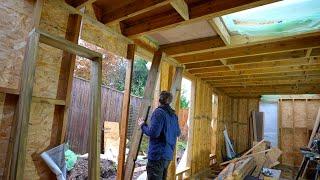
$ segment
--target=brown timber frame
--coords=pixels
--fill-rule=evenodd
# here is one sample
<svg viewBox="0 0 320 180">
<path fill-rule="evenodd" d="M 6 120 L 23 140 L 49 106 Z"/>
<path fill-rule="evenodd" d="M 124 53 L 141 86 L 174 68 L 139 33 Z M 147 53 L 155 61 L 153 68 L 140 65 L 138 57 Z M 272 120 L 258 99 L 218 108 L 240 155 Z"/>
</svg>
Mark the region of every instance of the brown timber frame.
<svg viewBox="0 0 320 180">
<path fill-rule="evenodd" d="M 30 34 L 28 39 L 27 48 L 24 59 L 23 65 L 24 69 L 21 77 L 21 91 L 19 99 L 18 108 L 16 132 L 14 144 L 10 175 L 10 179 L 22 179 L 23 177 L 26 153 L 28 126 L 30 116 L 30 112 L 36 64 L 39 48 L 39 44 L 43 43 L 70 53 L 92 60 L 91 73 L 91 99 L 90 104 L 91 108 L 89 134 L 90 134 L 89 155 L 89 179 L 98 179 L 100 175 L 100 136 L 100 132 L 101 96 L 101 91 L 102 69 L 101 65 L 102 61 L 102 55 L 86 48 L 78 45 L 63 38 L 52 35 L 35 28 Z"/>
</svg>

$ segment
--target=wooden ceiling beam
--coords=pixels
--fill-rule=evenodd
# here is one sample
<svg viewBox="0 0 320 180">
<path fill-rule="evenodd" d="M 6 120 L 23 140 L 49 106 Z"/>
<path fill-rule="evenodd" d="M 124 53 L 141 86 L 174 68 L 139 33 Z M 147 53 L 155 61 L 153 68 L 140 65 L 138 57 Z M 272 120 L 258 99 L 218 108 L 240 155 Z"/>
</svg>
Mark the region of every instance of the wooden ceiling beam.
<svg viewBox="0 0 320 180">
<path fill-rule="evenodd" d="M 251 56 L 258 55 L 267 54 L 279 52 L 283 52 L 301 50 L 312 48 L 316 48 L 320 47 L 320 33 L 312 33 L 311 36 L 287 39 L 288 40 L 283 40 L 271 42 L 259 43 L 249 45 L 245 45 L 228 48 L 214 49 L 209 49 L 199 53 L 192 53 L 188 55 L 179 56 L 174 58 L 178 61 L 183 64 L 201 62 L 223 59 Z"/>
<path fill-rule="evenodd" d="M 265 74 L 261 74 L 245 75 L 237 75 L 233 76 L 221 77 L 220 76 L 214 77 L 202 78 L 202 80 L 209 81 L 226 81 L 230 80 L 231 81 L 233 80 L 246 79 L 263 78 L 268 77 L 272 78 L 283 77 L 302 76 L 307 76 L 318 75 L 320 74 L 320 70 L 312 70 L 310 71 L 302 71 L 284 72 L 280 72 L 270 73 L 266 76 Z"/>
<path fill-rule="evenodd" d="M 312 50 L 310 54 L 311 57 L 318 56 L 320 55 L 320 48 L 316 48 L 312 49 Z"/>
<path fill-rule="evenodd" d="M 227 94 L 229 94 L 234 93 L 232 94 L 241 93 L 256 93 L 267 92 L 271 93 L 290 92 L 304 91 L 315 92 L 319 92 L 320 90 L 320 85 L 318 84 L 299 84 L 298 86 L 296 85 L 268 85 L 254 86 L 250 86 L 242 87 L 244 86 L 236 87 L 232 87 L 218 88 L 225 92 Z"/>
<path fill-rule="evenodd" d="M 242 64 L 232 65 L 232 70 L 236 71 L 237 70 L 243 70 L 260 69 L 276 67 L 280 67 L 293 66 L 305 65 L 320 64 L 320 58 L 318 57 L 316 58 L 302 58 L 288 59 L 276 61 L 262 62 L 247 64 Z M 222 72 L 227 71 L 230 69 L 226 69 L 225 66 L 217 66 L 215 67 L 192 69 L 188 71 L 192 74 L 201 74 L 213 72 Z"/>
<path fill-rule="evenodd" d="M 215 18 L 208 20 L 208 22 L 213 30 L 218 33 L 218 34 L 221 38 L 224 41 L 225 45 L 230 45 L 231 43 L 231 38 L 229 33 L 223 22 L 220 17 L 215 17 Z"/>
<path fill-rule="evenodd" d="M 241 70 L 237 70 L 221 72 L 214 72 L 201 74 L 195 75 L 198 77 L 202 78 L 217 77 L 236 76 L 244 75 L 263 74 L 268 75 L 268 74 L 285 72 L 304 71 L 320 70 L 320 64 L 313 64 L 311 65 L 303 65 L 293 66 L 279 67 L 263 68 L 255 69 Z"/>
<path fill-rule="evenodd" d="M 110 12 L 105 13 L 102 18 L 102 23 L 106 24 L 110 24 L 122 21 L 129 18 L 139 15 L 163 6 L 167 5 L 172 1 L 168 0 L 144 0 L 143 2 L 139 3 L 136 2 L 132 2 L 121 7 L 117 9 Z"/>
<path fill-rule="evenodd" d="M 246 78 L 228 79 L 221 80 L 219 79 L 206 81 L 206 82 L 214 84 L 227 83 L 243 83 L 257 81 L 264 81 L 281 80 L 297 80 L 314 79 L 319 79 L 320 77 L 320 73 L 318 74 L 307 75 L 303 74 L 302 75 L 286 76 L 268 76 L 253 78 Z"/>
<path fill-rule="evenodd" d="M 98 0 L 87 0 L 85 1 L 79 5 L 76 6 L 77 9 L 80 9 L 88 5 L 92 5 L 93 3 L 97 1 Z"/>
<path fill-rule="evenodd" d="M 306 56 L 306 50 L 302 50 L 298 51 L 284 52 L 277 53 L 258 55 L 254 56 L 242 57 L 226 59 L 224 59 L 227 65 L 235 65 L 246 64 L 262 62 L 267 62 L 283 60 L 288 59 L 302 58 Z M 196 63 L 185 64 L 185 68 L 188 69 L 199 69 L 213 67 L 222 65 L 219 62 L 218 64 L 216 59 L 212 61 L 208 61 L 204 62 Z"/>
<path fill-rule="evenodd" d="M 222 39 L 218 36 L 211 36 L 213 37 L 199 38 L 201 39 L 190 40 L 179 42 L 163 45 L 160 46 L 161 49 L 168 55 L 172 56 L 176 54 L 182 54 L 187 52 L 203 50 L 203 49 L 214 48 L 225 47 L 225 44 Z"/>
<path fill-rule="evenodd" d="M 296 95 L 309 94 L 315 94 L 320 92 L 318 91 L 280 91 L 278 92 L 265 92 L 249 93 L 251 94 L 245 93 L 239 93 L 231 94 L 233 93 L 227 94 L 227 95 L 233 98 L 258 98 L 262 96 L 263 95 L 294 95 L 292 94 Z"/>
<path fill-rule="evenodd" d="M 190 19 L 189 16 L 189 11 L 188 4 L 183 0 L 171 0 L 170 3 L 173 8 L 177 11 L 184 20 L 188 20 Z"/>
<path fill-rule="evenodd" d="M 218 83 L 210 83 L 212 87 L 231 87 L 248 86 L 252 86 L 271 85 L 288 85 L 307 84 L 319 84 L 320 82 L 320 80 L 319 75 L 318 77 L 314 77 L 311 79 L 306 79 L 305 77 L 287 80 L 288 79 L 280 80 L 252 80 L 244 82 L 236 82 Z"/>
<path fill-rule="evenodd" d="M 201 20 L 205 20 L 210 18 L 217 17 L 239 11 L 252 8 L 263 5 L 279 1 L 280 0 L 237 0 L 239 1 L 231 0 L 208 0 L 206 1 L 201 1 L 193 4 L 189 4 L 189 10 L 190 20 L 186 21 L 182 18 L 179 13 L 170 11 L 171 12 L 165 12 L 155 15 L 151 17 L 147 17 L 140 19 L 138 23 L 134 23 L 133 25 L 129 25 L 124 29 L 123 34 L 127 36 L 137 36 L 152 32 L 169 29 L 178 25 L 187 24 L 196 21 Z"/>
<path fill-rule="evenodd" d="M 93 0 L 65 0 L 67 1 L 65 2 L 72 6 L 76 8 L 81 7 L 79 6 L 85 7 L 83 6 L 87 4 L 91 1 Z M 91 2 L 93 3 L 95 1 Z"/>
</svg>

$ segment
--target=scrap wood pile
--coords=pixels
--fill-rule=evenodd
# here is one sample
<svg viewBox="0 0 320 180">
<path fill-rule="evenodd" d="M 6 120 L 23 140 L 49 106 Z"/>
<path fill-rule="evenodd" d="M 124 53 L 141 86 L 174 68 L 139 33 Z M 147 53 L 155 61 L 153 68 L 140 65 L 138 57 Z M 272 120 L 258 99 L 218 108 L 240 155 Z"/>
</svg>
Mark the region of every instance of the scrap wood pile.
<svg viewBox="0 0 320 180">
<path fill-rule="evenodd" d="M 280 176 L 280 173 L 276 170 L 269 169 L 279 164 L 278 159 L 282 152 L 277 148 L 272 147 L 272 148 L 267 147 L 267 143 L 263 140 L 259 142 L 254 142 L 255 145 L 249 150 L 240 157 L 231 160 L 226 162 L 221 163 L 220 165 L 223 166 L 227 165 L 219 174 L 216 179 L 221 180 L 219 179 L 237 180 L 244 179 L 249 176 L 254 177 L 257 179 L 266 179 L 262 173 L 262 170 L 270 172 L 269 176 L 271 176 L 275 179 L 278 178 L 274 176 Z"/>
</svg>

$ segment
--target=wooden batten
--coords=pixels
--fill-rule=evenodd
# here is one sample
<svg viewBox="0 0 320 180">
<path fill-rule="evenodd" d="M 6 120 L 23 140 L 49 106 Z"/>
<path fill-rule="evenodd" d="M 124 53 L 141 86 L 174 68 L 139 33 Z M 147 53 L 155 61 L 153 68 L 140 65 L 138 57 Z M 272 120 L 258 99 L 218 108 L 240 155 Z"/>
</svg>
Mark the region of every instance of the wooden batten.
<svg viewBox="0 0 320 180">
<path fill-rule="evenodd" d="M 157 82 L 158 73 L 162 56 L 162 51 L 156 51 L 152 62 L 151 68 L 149 72 L 144 94 L 143 103 L 139 110 L 139 114 L 138 117 L 141 118 L 139 117 L 145 118 L 146 116 L 148 107 L 152 105 L 152 99 L 155 88 L 155 83 L 153 82 Z M 142 132 L 140 128 L 136 124 L 134 131 L 132 139 L 132 141 L 129 153 L 126 164 L 125 172 L 125 176 L 124 174 L 125 179 L 131 179 L 132 177 L 135 165 L 136 158 L 138 154 L 139 149 L 142 136 Z"/>
<path fill-rule="evenodd" d="M 180 102 L 181 84 L 182 81 L 183 69 L 182 67 L 176 67 L 175 72 L 175 74 L 172 80 L 170 91 L 171 92 L 173 96 L 173 100 L 171 104 L 171 106 L 176 110 L 174 111 L 179 112 Z M 167 179 L 171 180 L 175 180 L 176 178 L 176 149 L 175 149 L 173 157 L 174 160 L 170 162 L 168 169 L 167 178 Z"/>
<path fill-rule="evenodd" d="M 89 147 L 89 152 L 88 159 L 89 157 L 88 166 L 88 175 L 89 179 L 97 180 L 100 179 L 100 145 L 101 121 L 101 96 L 102 74 L 102 57 L 101 57 L 92 62 L 91 66 L 90 93 L 91 98 L 90 101 L 90 114 L 89 133 L 89 137 L 88 141 L 90 142 Z"/>
<path fill-rule="evenodd" d="M 184 20 L 188 20 L 190 19 L 189 17 L 189 13 L 188 4 L 183 0 L 170 0 L 170 3 L 175 10 L 179 13 Z"/>
<path fill-rule="evenodd" d="M 73 77 L 75 65 L 76 55 L 65 51 L 63 53 L 60 70 L 58 86 L 57 94 L 56 99 L 65 101 L 64 107 L 62 108 L 55 106 L 57 114 L 64 114 L 61 116 L 57 115 L 58 119 L 54 120 L 58 122 L 62 122 L 58 129 L 59 130 L 57 134 L 58 139 L 57 140 L 57 144 L 64 143 L 65 141 L 67 125 L 70 105 L 71 103 L 71 96 Z M 67 28 L 67 32 L 65 36 L 65 39 L 73 43 L 78 44 L 79 37 L 81 25 L 81 17 L 77 14 L 71 14 L 69 16 Z"/>
<path fill-rule="evenodd" d="M 134 57 L 136 48 L 134 44 L 129 44 L 128 47 L 127 57 L 128 63 L 126 70 L 125 84 L 123 102 L 122 107 L 122 111 L 120 125 L 120 140 L 118 161 L 117 178 L 118 180 L 122 180 L 124 179 L 125 165 L 125 157 L 126 147 L 127 131 L 129 118 L 130 100 L 131 88 L 132 82 L 132 78 L 134 61 Z"/>
<path fill-rule="evenodd" d="M 25 176 L 23 176 L 25 166 L 26 150 L 27 139 L 29 118 L 30 118 L 30 112 L 32 97 L 33 88 L 35 72 L 36 65 L 36 61 L 38 57 L 38 50 L 40 35 L 34 31 L 32 31 L 28 38 L 27 47 L 24 60 L 22 76 L 21 77 L 21 90 L 19 99 L 19 103 L 17 119 L 16 133 L 14 141 L 15 141 L 13 151 L 13 157 L 10 170 L 10 179 L 21 179 Z"/>
</svg>

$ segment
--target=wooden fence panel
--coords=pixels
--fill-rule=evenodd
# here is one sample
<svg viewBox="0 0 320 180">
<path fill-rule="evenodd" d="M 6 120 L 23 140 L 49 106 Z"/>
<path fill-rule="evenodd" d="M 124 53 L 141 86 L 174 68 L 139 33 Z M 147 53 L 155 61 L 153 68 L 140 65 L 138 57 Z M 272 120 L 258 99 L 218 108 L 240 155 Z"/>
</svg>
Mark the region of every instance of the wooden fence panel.
<svg viewBox="0 0 320 180">
<path fill-rule="evenodd" d="M 87 146 L 87 141 L 89 130 L 89 109 L 90 85 L 89 81 L 78 78 L 74 78 L 73 82 L 72 95 L 71 105 L 69 114 L 67 134 L 67 141 L 69 144 L 71 149 L 77 153 L 83 154 L 88 152 Z M 102 125 L 104 121 L 119 122 L 121 118 L 121 109 L 122 105 L 123 93 L 119 91 L 103 86 L 101 91 L 102 97 L 101 104 L 101 114 L 102 116 L 101 121 Z M 141 103 L 141 98 L 133 96 L 131 96 L 130 109 L 130 116 L 128 128 L 128 138 L 130 138 L 134 129 L 135 121 L 138 112 L 137 111 Z"/>
</svg>

